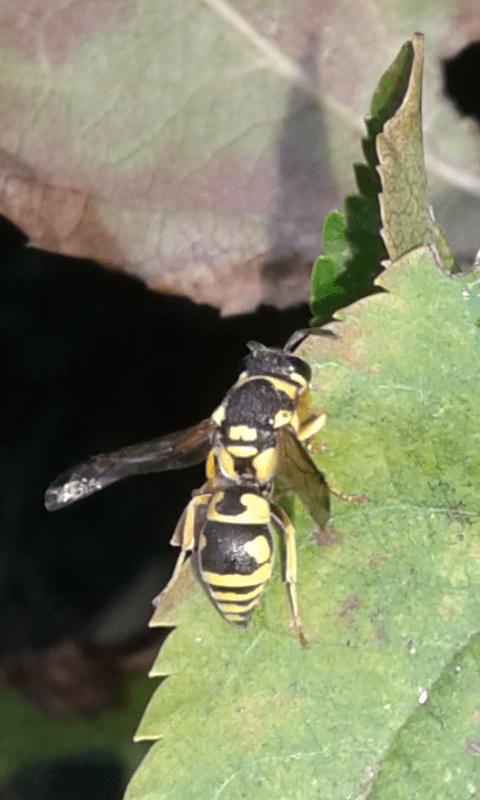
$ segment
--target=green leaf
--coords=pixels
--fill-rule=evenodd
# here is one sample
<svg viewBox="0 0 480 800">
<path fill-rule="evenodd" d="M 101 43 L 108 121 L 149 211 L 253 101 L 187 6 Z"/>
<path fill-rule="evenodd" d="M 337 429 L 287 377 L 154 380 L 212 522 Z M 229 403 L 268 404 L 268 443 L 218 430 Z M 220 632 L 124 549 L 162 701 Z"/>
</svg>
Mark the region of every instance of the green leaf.
<svg viewBox="0 0 480 800">
<path fill-rule="evenodd" d="M 464 289 L 464 295 L 467 301 L 467 307 L 470 313 L 473 322 L 477 329 L 480 329 L 480 285 L 480 281 L 473 281 Z M 477 336 L 477 343 L 480 343 L 480 339 Z M 479 335 L 480 337 L 480 330 L 479 331 Z"/>
<path fill-rule="evenodd" d="M 406 41 L 394 61 L 382 76 L 373 94 L 370 111 L 370 118 L 366 124 L 373 135 L 376 128 L 379 133 L 386 121 L 393 117 L 401 105 L 406 95 L 414 60 L 414 49 L 411 41 Z"/>
<path fill-rule="evenodd" d="M 391 800 L 408 797 L 421 797 L 425 800 L 439 800 L 450 797 L 473 796 L 478 788 L 479 769 L 477 765 L 480 748 L 478 721 L 480 714 L 478 687 L 480 683 L 480 634 L 476 634 L 469 643 L 455 654 L 429 692 L 423 696 L 424 703 L 417 708 L 393 740 L 368 800 Z"/>
<path fill-rule="evenodd" d="M 423 62 L 423 36 L 415 33 L 412 42 L 403 47 L 399 57 L 408 45 L 413 48 L 413 59 L 409 83 L 403 100 L 397 111 L 387 120 L 376 138 L 376 150 L 379 163 L 378 170 L 381 181 L 380 207 L 382 222 L 382 234 L 390 259 L 394 260 L 410 250 L 423 244 L 436 244 L 444 269 L 450 272 L 458 271 L 442 230 L 434 218 L 432 209 L 427 198 L 427 183 L 423 153 L 421 107 Z M 378 107 L 375 98 L 371 109 Z"/>
<path fill-rule="evenodd" d="M 312 285 L 312 311 L 315 316 L 314 324 L 318 325 L 329 320 L 334 312 L 360 298 L 375 292 L 374 280 L 381 272 L 388 259 L 393 260 L 421 245 L 435 244 L 444 270 L 453 274 L 457 269 L 443 232 L 435 220 L 427 196 L 427 184 L 423 154 L 421 106 L 423 59 L 423 37 L 416 33 L 412 40 L 405 43 L 393 63 L 381 78 L 373 96 L 370 118 L 366 119 L 367 137 L 361 141 L 367 164 L 357 164 L 354 168 L 359 194 L 345 198 L 344 209 L 346 221 L 344 233 L 352 255 L 344 261 L 340 269 L 327 280 L 328 261 L 324 270 L 325 280 L 321 281 L 315 270 Z"/>
<path fill-rule="evenodd" d="M 389 266 L 377 282 L 384 292 L 355 303 L 333 327 L 339 338 L 311 337 L 306 353 L 314 367 L 314 404 L 329 414 L 319 461 L 331 484 L 344 491 L 370 496 L 368 505 L 353 505 L 334 499 L 330 530 L 312 537 L 308 517 L 299 507 L 295 520 L 298 535 L 299 601 L 309 649 L 303 650 L 288 625 L 289 610 L 278 572 L 269 584 L 250 631 L 237 631 L 218 616 L 186 566 L 178 605 L 167 614 L 167 622 L 178 624 L 160 654 L 152 673 L 170 675 L 152 697 L 140 730 L 140 737 L 164 737 L 155 743 L 130 785 L 126 798 L 274 798 L 356 797 L 369 790 L 379 765 L 383 765 L 381 780 L 391 787 L 400 768 L 405 782 L 403 796 L 458 798 L 480 782 L 480 762 L 473 752 L 466 753 L 466 740 L 477 740 L 478 677 L 472 666 L 459 674 L 466 685 L 458 699 L 447 679 L 456 664 L 474 664 L 459 652 L 480 629 L 480 525 L 479 496 L 480 364 L 476 342 L 478 332 L 467 305 L 470 283 L 446 277 L 439 269 L 434 248 L 422 247 Z M 421 727 L 432 706 L 418 705 L 423 688 L 435 700 L 442 694 L 442 722 L 429 719 L 430 728 Z M 421 772 L 436 791 L 415 794 Z M 395 756 L 395 742 L 401 741 L 401 765 Z M 432 774 L 431 764 L 444 765 Z"/>
<path fill-rule="evenodd" d="M 331 211 L 325 219 L 323 230 L 323 244 L 324 254 L 319 256 L 315 261 L 312 273 L 312 302 L 311 306 L 313 314 L 321 314 L 323 300 L 331 293 L 330 286 L 344 270 L 347 260 L 350 255 L 350 249 L 345 236 L 346 220 L 344 215 L 337 211 Z"/>
</svg>

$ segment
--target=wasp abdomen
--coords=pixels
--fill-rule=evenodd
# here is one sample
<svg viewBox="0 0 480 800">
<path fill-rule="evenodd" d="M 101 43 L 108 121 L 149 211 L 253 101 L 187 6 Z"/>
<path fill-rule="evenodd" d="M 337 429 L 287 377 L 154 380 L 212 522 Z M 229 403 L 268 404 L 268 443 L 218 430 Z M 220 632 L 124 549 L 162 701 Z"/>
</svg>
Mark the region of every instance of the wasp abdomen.
<svg viewBox="0 0 480 800">
<path fill-rule="evenodd" d="M 271 576 L 273 561 L 273 539 L 269 528 L 270 510 L 268 502 L 262 496 L 241 490 L 236 487 L 215 494 L 209 506 L 207 518 L 199 538 L 199 567 L 201 577 L 217 609 L 228 622 L 240 627 L 245 627 L 249 624 L 254 611 L 260 600 L 265 584 Z"/>
</svg>

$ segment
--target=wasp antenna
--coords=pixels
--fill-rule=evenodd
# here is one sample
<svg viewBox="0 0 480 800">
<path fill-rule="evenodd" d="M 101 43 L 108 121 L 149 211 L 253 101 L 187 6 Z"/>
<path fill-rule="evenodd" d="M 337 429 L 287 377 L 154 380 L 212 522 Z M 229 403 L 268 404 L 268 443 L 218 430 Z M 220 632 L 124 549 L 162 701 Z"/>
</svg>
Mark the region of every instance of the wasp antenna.
<svg viewBox="0 0 480 800">
<path fill-rule="evenodd" d="M 316 336 L 324 336 L 328 338 L 339 338 L 338 334 L 331 330 L 327 328 L 323 328 L 317 327 L 319 328 L 313 328 L 309 329 L 308 334 Z"/>
<path fill-rule="evenodd" d="M 292 334 L 283 349 L 285 353 L 290 353 L 303 342 L 304 339 L 311 335 L 316 336 L 324 336 L 330 338 L 338 338 L 337 334 L 330 330 L 323 328 L 304 328 L 296 331 Z"/>
<path fill-rule="evenodd" d="M 310 329 L 299 329 L 292 334 L 289 338 L 283 349 L 285 353 L 291 353 L 295 347 L 296 347 L 307 337 L 310 332 Z"/>
<path fill-rule="evenodd" d="M 252 340 L 252 341 L 247 342 L 247 347 L 249 348 L 253 355 L 255 355 L 260 351 L 265 351 L 269 349 L 269 348 L 262 344 L 258 342 Z"/>
</svg>

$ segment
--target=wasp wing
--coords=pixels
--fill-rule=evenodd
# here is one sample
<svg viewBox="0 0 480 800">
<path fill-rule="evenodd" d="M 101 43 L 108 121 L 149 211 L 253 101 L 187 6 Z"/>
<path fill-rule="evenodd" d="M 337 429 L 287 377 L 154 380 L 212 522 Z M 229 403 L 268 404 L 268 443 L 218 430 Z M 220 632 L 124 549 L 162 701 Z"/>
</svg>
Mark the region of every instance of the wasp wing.
<svg viewBox="0 0 480 800">
<path fill-rule="evenodd" d="M 324 530 L 330 517 L 330 490 L 324 475 L 317 467 L 308 453 L 297 437 L 293 428 L 286 426 L 279 429 L 279 464 L 277 473 L 280 480 L 288 483 L 300 498 L 307 511 L 315 522 Z"/>
<path fill-rule="evenodd" d="M 45 505 L 48 511 L 55 511 L 105 488 L 111 484 L 130 476 L 180 469 L 200 463 L 207 457 L 210 447 L 210 437 L 216 425 L 208 418 L 190 428 L 143 443 L 125 447 L 107 454 L 98 454 L 65 471 L 54 480 L 45 493 Z"/>
</svg>

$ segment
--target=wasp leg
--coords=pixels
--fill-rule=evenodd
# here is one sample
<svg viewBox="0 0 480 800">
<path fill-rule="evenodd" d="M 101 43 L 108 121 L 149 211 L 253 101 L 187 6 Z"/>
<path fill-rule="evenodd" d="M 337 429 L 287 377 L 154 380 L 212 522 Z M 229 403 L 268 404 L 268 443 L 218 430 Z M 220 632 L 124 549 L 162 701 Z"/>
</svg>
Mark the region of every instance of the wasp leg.
<svg viewBox="0 0 480 800">
<path fill-rule="evenodd" d="M 302 422 L 298 434 L 298 439 L 305 442 L 308 449 L 309 440 L 313 438 L 324 425 L 327 419 L 327 415 L 324 412 L 320 414 L 312 414 Z M 332 493 L 340 499 L 352 503 L 364 503 L 368 502 L 368 498 L 365 495 L 357 496 L 346 494 L 335 488 L 329 485 L 329 488 Z"/>
<path fill-rule="evenodd" d="M 301 423 L 298 438 L 302 441 L 308 440 L 315 436 L 321 428 L 325 425 L 327 418 L 327 414 L 323 412 L 320 414 L 312 413 Z"/>
<path fill-rule="evenodd" d="M 272 509 L 274 517 L 283 533 L 285 545 L 285 573 L 284 578 L 291 607 L 293 622 L 299 638 L 300 644 L 305 647 L 308 646 L 307 640 L 304 633 L 299 611 L 296 590 L 297 564 L 295 534 L 295 530 L 289 518 L 281 508 L 272 504 Z"/>
<path fill-rule="evenodd" d="M 354 503 L 366 503 L 370 501 L 365 495 L 357 496 L 346 494 L 335 488 L 331 486 L 329 486 L 331 492 L 340 499 L 347 502 Z"/>
<path fill-rule="evenodd" d="M 195 545 L 196 521 L 197 513 L 200 507 L 208 505 L 211 498 L 211 494 L 195 495 L 182 514 L 176 526 L 174 533 L 170 542 L 172 545 L 181 547 L 181 551 L 177 560 L 171 579 L 159 595 L 152 600 L 153 606 L 158 606 L 164 593 L 172 587 L 178 578 L 184 562 L 189 552 L 193 550 Z"/>
</svg>

